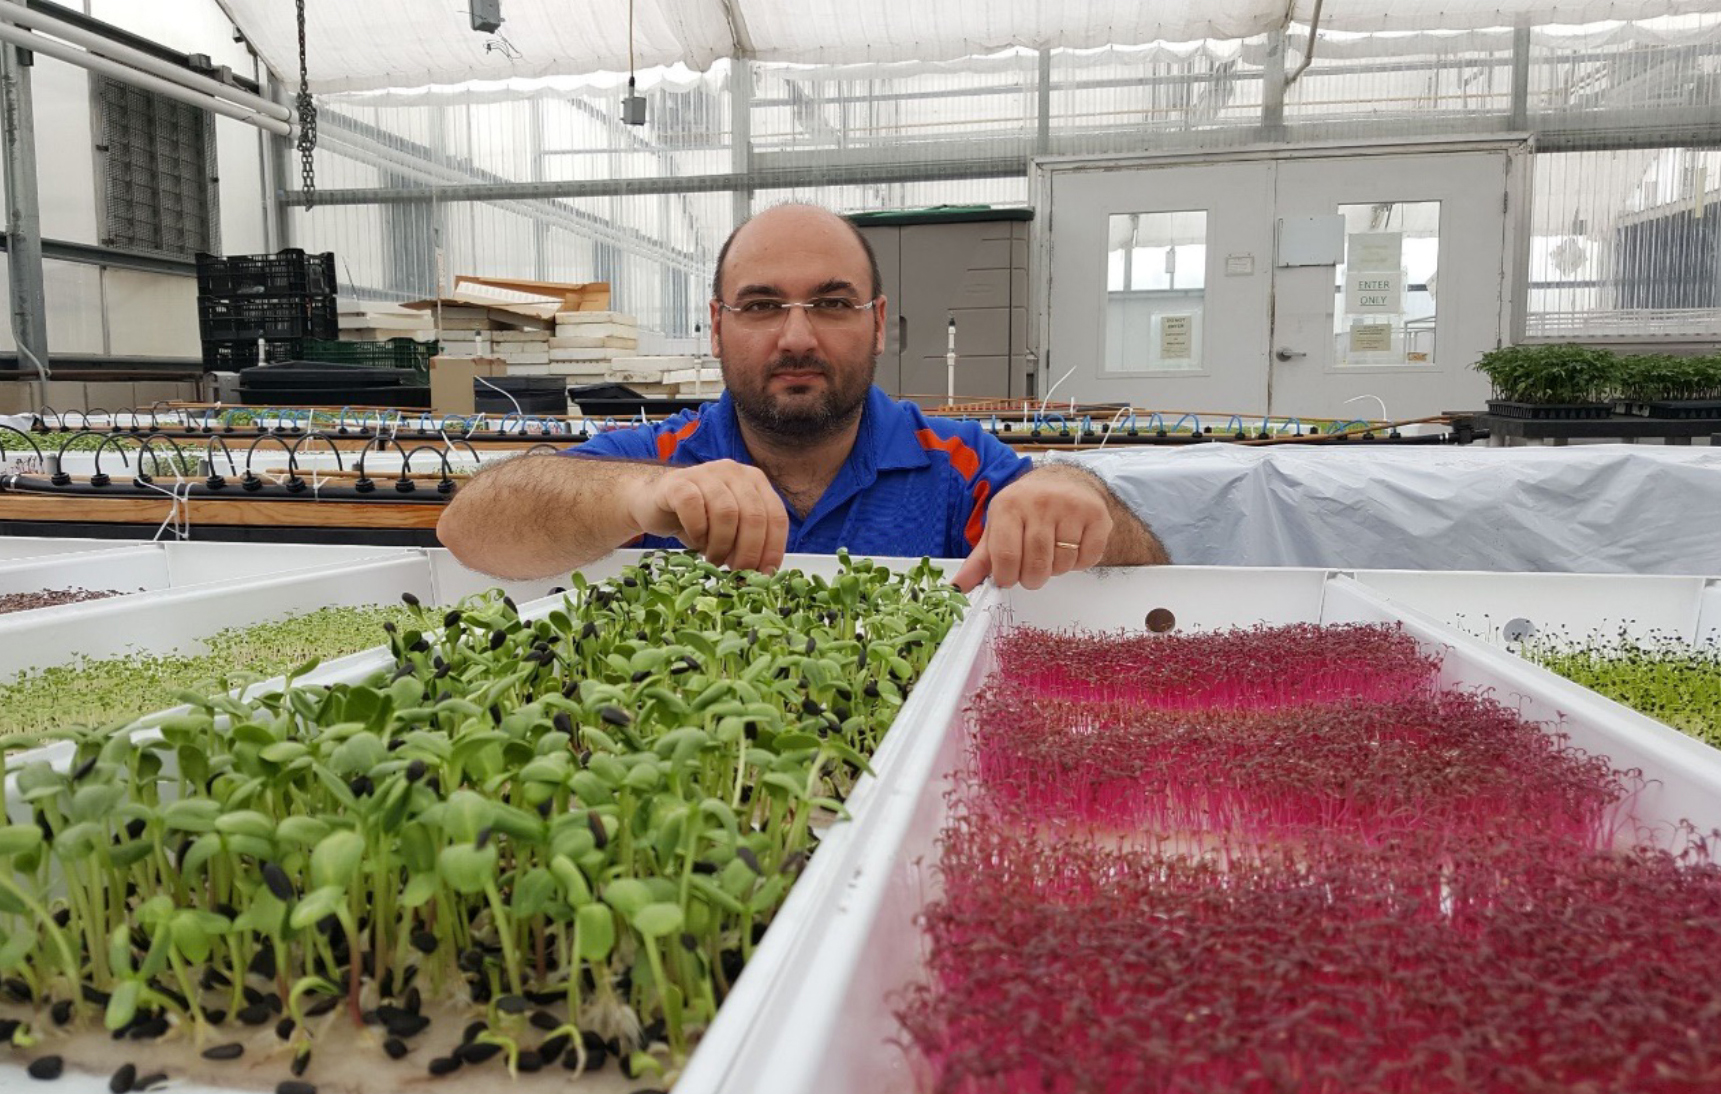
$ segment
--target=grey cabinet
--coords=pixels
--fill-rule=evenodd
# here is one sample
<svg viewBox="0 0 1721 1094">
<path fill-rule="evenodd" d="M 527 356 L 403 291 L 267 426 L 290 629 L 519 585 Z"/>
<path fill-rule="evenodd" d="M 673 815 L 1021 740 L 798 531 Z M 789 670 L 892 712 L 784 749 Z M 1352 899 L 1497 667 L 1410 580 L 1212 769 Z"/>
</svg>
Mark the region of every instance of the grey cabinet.
<svg viewBox="0 0 1721 1094">
<path fill-rule="evenodd" d="M 956 320 L 956 394 L 963 399 L 1026 397 L 1029 209 L 876 214 L 854 218 L 878 255 L 890 312 L 885 350 L 879 360 L 878 383 L 890 393 L 931 404 L 943 401 L 947 386 L 946 353 L 950 319 Z"/>
</svg>

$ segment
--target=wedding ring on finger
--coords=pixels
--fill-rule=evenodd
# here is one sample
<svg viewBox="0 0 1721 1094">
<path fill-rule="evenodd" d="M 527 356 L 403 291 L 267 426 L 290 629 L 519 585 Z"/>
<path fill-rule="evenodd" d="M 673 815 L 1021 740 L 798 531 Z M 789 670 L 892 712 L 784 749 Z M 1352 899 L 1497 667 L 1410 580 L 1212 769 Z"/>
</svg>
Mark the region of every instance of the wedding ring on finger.
<svg viewBox="0 0 1721 1094">
<path fill-rule="evenodd" d="M 1055 541 L 1054 546 L 1059 549 L 1065 549 L 1079 551 L 1081 546 L 1077 543 L 1073 543 L 1062 541 Z"/>
</svg>

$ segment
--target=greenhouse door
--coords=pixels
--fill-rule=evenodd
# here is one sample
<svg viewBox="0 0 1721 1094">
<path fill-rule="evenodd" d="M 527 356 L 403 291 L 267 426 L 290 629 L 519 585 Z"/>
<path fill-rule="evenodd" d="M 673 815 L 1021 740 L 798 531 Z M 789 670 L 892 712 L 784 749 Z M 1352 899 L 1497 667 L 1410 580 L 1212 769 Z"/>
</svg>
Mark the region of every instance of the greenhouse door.
<svg viewBox="0 0 1721 1094">
<path fill-rule="evenodd" d="M 1057 384 L 1051 398 L 1125 402 L 1155 411 L 1230 412 L 1311 418 L 1415 417 L 1481 404 L 1487 385 L 1471 368 L 1479 354 L 1508 340 L 1520 258 L 1517 221 L 1528 158 L 1522 141 L 1498 141 L 1242 152 L 1193 162 L 1192 157 L 1042 165 L 1041 187 L 1050 207 L 1041 266 L 1050 272 L 1042 385 Z"/>
</svg>

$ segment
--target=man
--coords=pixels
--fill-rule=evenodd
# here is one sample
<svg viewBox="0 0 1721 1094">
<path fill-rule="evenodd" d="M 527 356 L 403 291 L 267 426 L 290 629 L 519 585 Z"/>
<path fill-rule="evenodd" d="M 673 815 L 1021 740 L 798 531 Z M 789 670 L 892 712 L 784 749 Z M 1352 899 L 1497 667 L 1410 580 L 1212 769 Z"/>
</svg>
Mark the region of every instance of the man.
<svg viewBox="0 0 1721 1094">
<path fill-rule="evenodd" d="M 438 522 L 439 539 L 466 565 L 504 577 L 537 577 L 568 572 L 626 544 L 687 546 L 719 565 L 773 572 L 789 551 L 968 558 L 952 580 L 966 592 L 990 575 L 1000 586 L 1040 587 L 1052 576 L 1093 566 L 1168 562 L 1161 544 L 1096 476 L 1066 463 L 1035 468 L 975 423 L 928 419 L 910 404 L 897 404 L 871 383 L 887 320 L 876 259 L 858 231 L 828 210 L 790 204 L 765 211 L 736 230 L 721 250 L 710 309 L 711 351 L 721 359 L 726 391 L 721 399 L 657 424 L 603 433 L 564 454 L 519 457 L 482 472 L 461 488 Z"/>
</svg>

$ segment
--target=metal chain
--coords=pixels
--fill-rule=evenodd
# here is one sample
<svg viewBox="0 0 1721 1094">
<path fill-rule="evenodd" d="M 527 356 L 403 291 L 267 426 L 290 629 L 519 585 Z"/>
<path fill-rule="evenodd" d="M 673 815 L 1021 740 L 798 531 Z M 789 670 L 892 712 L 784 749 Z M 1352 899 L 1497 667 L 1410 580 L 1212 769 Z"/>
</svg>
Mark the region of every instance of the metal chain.
<svg viewBox="0 0 1721 1094">
<path fill-rule="evenodd" d="M 312 207 L 315 186 L 313 156 L 317 141 L 317 110 L 308 88 L 305 0 L 297 0 L 297 26 L 299 53 L 300 83 L 296 101 L 300 130 L 296 145 L 301 157 L 301 182 L 307 211 Z"/>
</svg>

